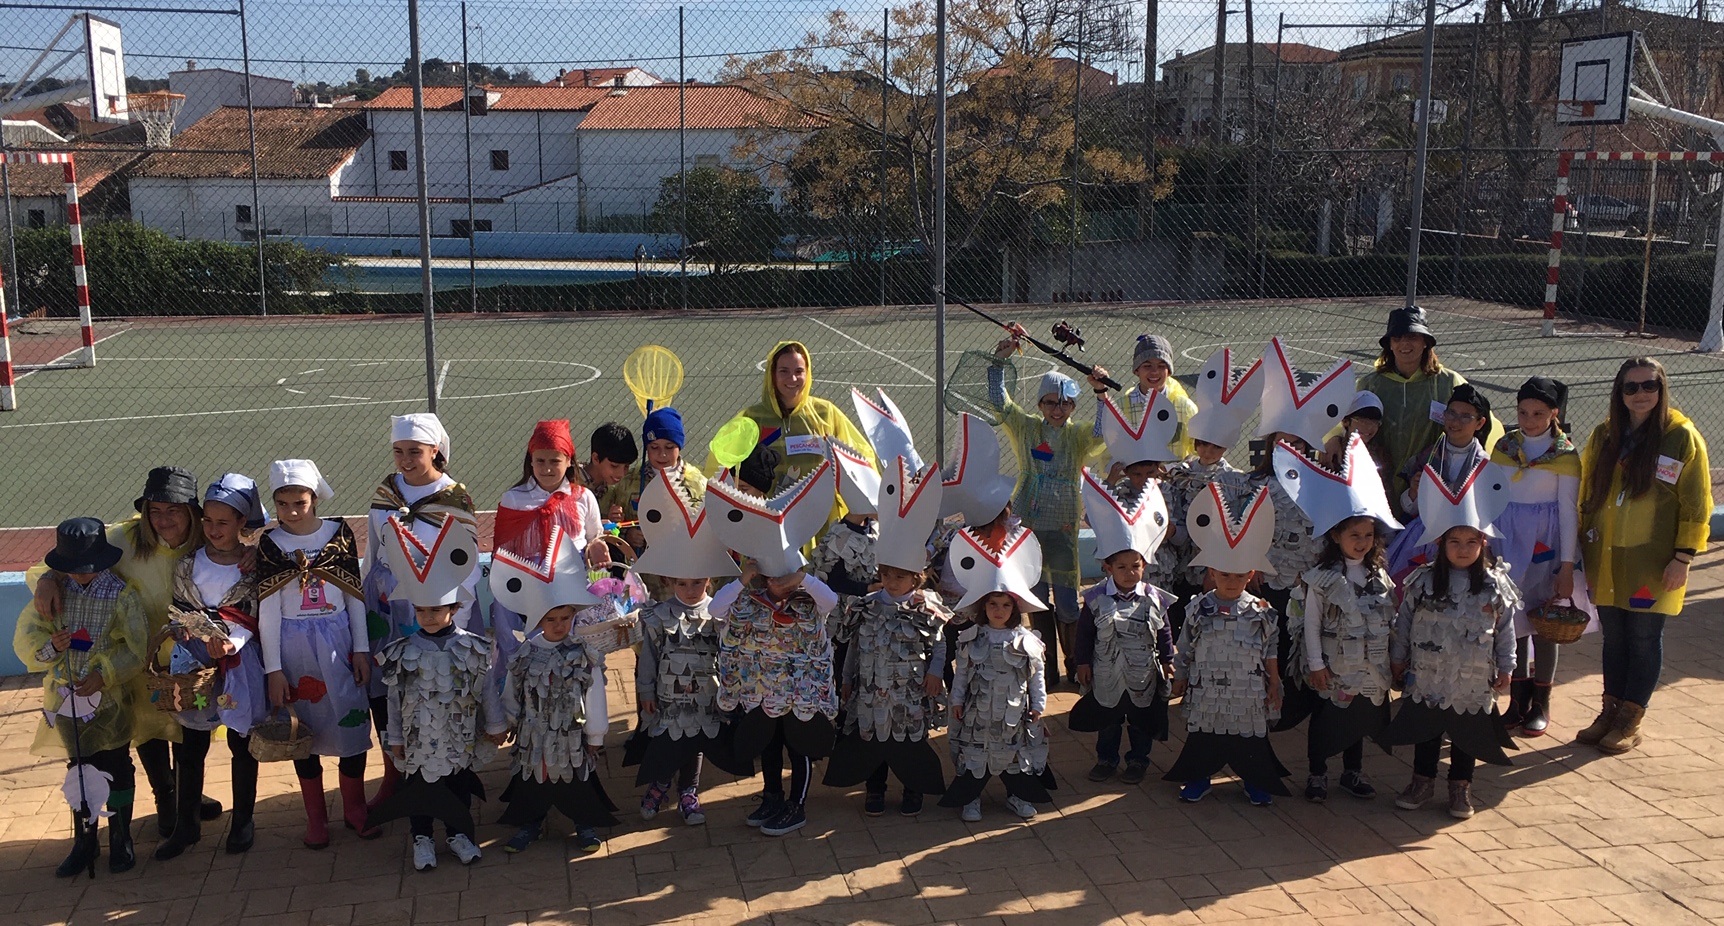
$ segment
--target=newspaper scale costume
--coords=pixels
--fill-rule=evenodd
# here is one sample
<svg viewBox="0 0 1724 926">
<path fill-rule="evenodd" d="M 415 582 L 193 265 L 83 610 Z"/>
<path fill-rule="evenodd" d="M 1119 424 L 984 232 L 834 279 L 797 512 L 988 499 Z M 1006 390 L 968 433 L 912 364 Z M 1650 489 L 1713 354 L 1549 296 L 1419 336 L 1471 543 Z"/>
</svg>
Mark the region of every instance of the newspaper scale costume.
<svg viewBox="0 0 1724 926">
<path fill-rule="evenodd" d="M 1046 647 L 1036 633 L 1021 625 L 997 630 L 978 617 L 974 625 L 958 634 L 950 700 L 954 718 L 948 730 L 955 774 L 939 805 L 960 808 L 978 799 L 989 779 L 998 775 L 1010 796 L 1032 804 L 1050 802 L 1054 779 L 1047 766 L 1048 750 L 1047 734 L 1039 715 L 1046 703 L 1045 668 Z M 1033 532 L 1022 526 L 1012 526 L 997 549 L 970 527 L 955 536 L 950 554 L 957 578 L 966 591 L 955 608 L 962 611 L 998 591 L 1013 596 L 1022 612 L 1044 611 L 1047 607 L 1032 591 L 1042 574 L 1041 549 Z"/>
<path fill-rule="evenodd" d="M 505 719 L 515 736 L 510 755 L 510 783 L 502 798 L 509 804 L 500 821 L 520 826 L 536 826 L 553 806 L 578 825 L 615 825 L 608 799 L 599 788 L 586 746 L 601 743 L 609 723 L 600 658 L 589 651 L 581 635 L 572 631 L 559 642 L 532 633 L 547 612 L 562 606 L 585 607 L 599 602 L 589 589 L 583 552 L 558 523 L 547 530 L 544 550 L 534 557 L 495 551 L 489 581 L 493 596 L 511 611 L 528 616 L 521 644 L 507 666 L 502 701 Z"/>
<path fill-rule="evenodd" d="M 387 746 L 402 750 L 392 761 L 404 778 L 393 795 L 370 810 L 370 825 L 403 816 L 412 816 L 414 841 L 431 836 L 430 817 L 444 821 L 452 844 L 467 864 L 474 831 L 470 800 L 486 796 L 476 773 L 497 754 L 491 738 L 505 729 L 497 693 L 486 681 L 492 662 L 491 640 L 452 624 L 432 632 L 422 627 L 386 645 L 377 657 L 388 694 Z M 397 596 L 413 607 L 464 607 L 468 602 L 466 590 L 479 561 L 475 524 L 461 517 L 445 516 L 429 546 L 413 527 L 389 516 L 376 546 L 396 585 Z"/>
<path fill-rule="evenodd" d="M 1187 683 L 1182 705 L 1188 733 L 1183 749 L 1163 780 L 1183 782 L 1205 781 L 1227 766 L 1248 786 L 1282 796 L 1290 793 L 1281 779 L 1289 774 L 1272 750 L 1267 734 L 1278 713 L 1268 705 L 1270 675 L 1264 663 L 1276 659 L 1276 611 L 1264 600 L 1244 591 L 1236 601 L 1224 602 L 1211 590 L 1189 603 L 1175 658 L 1175 681 Z M 1187 527 L 1199 551 L 1194 563 L 1230 573 L 1271 572 L 1269 553 L 1274 537 L 1275 512 L 1266 489 L 1257 489 L 1236 514 L 1218 486 L 1213 485 L 1193 503 Z"/>
<path fill-rule="evenodd" d="M 1479 760 L 1499 765 L 1512 764 L 1504 749 L 1518 749 L 1496 708 L 1495 676 L 1512 673 L 1514 661 L 1513 617 L 1521 602 L 1507 563 L 1500 559 L 1486 568 L 1481 588 L 1474 592 L 1464 570 L 1450 570 L 1445 593 L 1437 594 L 1434 563 L 1418 567 L 1404 580 L 1390 660 L 1405 667 L 1403 697 L 1382 741 L 1392 745 L 1419 744 L 1447 735 L 1454 747 Z M 1438 544 L 1450 529 L 1463 526 L 1490 533 L 1490 526 L 1507 506 L 1512 473 L 1502 465 L 1481 460 L 1464 473 L 1457 485 L 1447 482 L 1434 462 L 1427 464 L 1419 479 L 1418 507 L 1424 531 L 1420 544 Z"/>
<path fill-rule="evenodd" d="M 656 701 L 656 710 L 643 720 L 647 740 L 636 781 L 640 785 L 670 781 L 674 773 L 703 754 L 724 770 L 743 777 L 753 773 L 752 761 L 742 765 L 734 760 L 735 747 L 718 705 L 719 683 L 718 658 L 724 622 L 712 616 L 706 602 L 691 607 L 672 594 L 639 612 L 643 644 L 637 663 L 636 682 L 639 699 Z M 707 507 L 693 502 L 680 483 L 681 475 L 660 471 L 640 495 L 639 506 L 640 525 L 648 545 L 635 567 L 639 573 L 667 578 L 707 578 L 735 576 L 737 565 L 718 542 Z"/>
<path fill-rule="evenodd" d="M 731 583 L 715 600 L 713 611 L 727 618 L 718 663 L 720 678 L 719 707 L 737 713 L 735 741 L 737 763 L 752 762 L 766 749 L 776 730 L 781 729 L 788 748 L 813 760 L 827 756 L 833 747 L 837 706 L 826 612 L 804 588 L 777 602 L 764 591 Z M 718 540 L 727 548 L 752 559 L 762 577 L 782 577 L 794 574 L 809 564 L 799 550 L 821 529 L 838 496 L 838 467 L 829 456 L 793 485 L 763 501 L 727 482 L 709 483 L 705 510 L 711 513 Z M 812 577 L 804 577 L 805 585 L 819 582 Z"/>
<path fill-rule="evenodd" d="M 945 783 L 940 760 L 927 739 L 930 729 L 941 724 L 940 704 L 925 693 L 925 680 L 942 674 L 945 646 L 942 634 L 950 615 L 936 592 L 916 589 L 905 600 L 896 600 L 883 589 L 849 601 L 838 622 L 839 632 L 851 640 L 841 678 L 850 689 L 844 733 L 836 745 L 823 783 L 844 788 L 863 782 L 884 763 L 910 789 L 919 793 L 944 793 Z M 927 566 L 926 541 L 939 517 L 944 482 L 935 468 L 915 472 L 910 461 L 901 456 L 892 458 L 875 502 L 880 532 L 879 564 L 920 575 Z"/>
<path fill-rule="evenodd" d="M 1369 737 L 1376 737 L 1388 723 L 1391 682 L 1389 650 L 1394 614 L 1393 585 L 1385 568 L 1343 561 L 1329 566 L 1316 565 L 1301 574 L 1306 596 L 1289 609 L 1288 629 L 1292 640 L 1286 673 L 1289 683 L 1329 703 L 1311 713 L 1311 755 L 1332 756 Z M 1373 517 L 1384 531 L 1401 529 L 1387 500 L 1386 490 L 1364 441 L 1353 433 L 1338 471 L 1329 470 L 1282 441 L 1274 448 L 1275 476 L 1284 490 L 1309 517 L 1318 538 L 1353 517 Z M 1308 669 L 1328 668 L 1335 686 L 1323 691 L 1311 691 L 1305 681 Z M 1314 650 L 1307 646 L 1313 638 L 1320 643 Z"/>
<path fill-rule="evenodd" d="M 1077 701 L 1068 717 L 1068 728 L 1078 732 L 1098 732 L 1123 720 L 1156 740 L 1167 740 L 1169 683 L 1160 669 L 1166 655 L 1158 651 L 1158 641 L 1168 626 L 1168 610 L 1176 603 L 1173 594 L 1145 583 L 1134 589 L 1116 589 L 1110 579 L 1091 588 L 1085 598 L 1085 608 L 1093 625 L 1092 688 Z M 1122 551 L 1135 551 L 1149 563 L 1168 534 L 1169 523 L 1159 486 L 1152 482 L 1127 498 L 1110 491 L 1086 469 L 1082 489 L 1085 508 L 1096 537 L 1096 558 L 1104 562 Z"/>
</svg>

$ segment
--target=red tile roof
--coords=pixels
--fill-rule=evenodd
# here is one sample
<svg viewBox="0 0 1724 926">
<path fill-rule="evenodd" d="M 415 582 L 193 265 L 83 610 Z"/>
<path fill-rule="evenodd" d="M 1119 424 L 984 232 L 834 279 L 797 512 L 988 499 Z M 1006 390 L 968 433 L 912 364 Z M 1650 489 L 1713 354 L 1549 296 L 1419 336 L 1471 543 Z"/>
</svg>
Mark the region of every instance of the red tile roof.
<svg viewBox="0 0 1724 926">
<path fill-rule="evenodd" d="M 144 153 L 80 152 L 75 144 L 68 146 L 19 146 L 19 150 L 37 147 L 53 150 L 71 150 L 74 155 L 80 197 L 88 197 L 94 189 L 137 160 Z M 65 190 L 63 165 L 58 163 L 43 164 L 21 161 L 9 164 L 11 192 L 14 197 L 63 197 Z"/>
<path fill-rule="evenodd" d="M 285 107 L 255 109 L 259 177 L 265 179 L 325 179 L 350 159 L 369 136 L 365 114 L 341 109 Z M 250 178 L 250 158 L 245 154 L 196 154 L 167 151 L 147 156 L 134 171 L 134 176 L 175 179 Z M 222 106 L 173 138 L 175 147 L 211 149 L 243 149 L 248 147 L 247 115 L 245 108 Z"/>
<path fill-rule="evenodd" d="M 492 111 L 585 111 L 603 98 L 607 90 L 576 86 L 508 86 L 485 88 L 499 97 L 487 107 Z M 463 106 L 463 87 L 427 87 L 423 90 L 426 110 L 461 110 Z M 410 87 L 391 87 L 363 105 L 368 109 L 407 110 L 412 108 L 412 92 Z"/>
<path fill-rule="evenodd" d="M 681 125 L 693 129 L 740 129 L 760 127 L 813 128 L 816 122 L 782 104 L 737 86 L 688 85 L 684 88 Z M 679 103 L 678 84 L 628 88 L 623 95 L 605 94 L 580 124 L 580 130 L 676 130 L 679 125 Z"/>
</svg>

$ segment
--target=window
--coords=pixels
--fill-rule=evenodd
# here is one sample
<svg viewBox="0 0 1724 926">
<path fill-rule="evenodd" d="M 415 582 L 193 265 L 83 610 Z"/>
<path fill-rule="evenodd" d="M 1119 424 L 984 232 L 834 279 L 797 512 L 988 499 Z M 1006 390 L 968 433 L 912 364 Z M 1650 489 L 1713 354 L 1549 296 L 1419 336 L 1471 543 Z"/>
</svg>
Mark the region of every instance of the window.
<svg viewBox="0 0 1724 926">
<path fill-rule="evenodd" d="M 473 220 L 470 227 L 467 219 L 452 219 L 450 225 L 452 237 L 461 238 L 469 238 L 473 232 L 489 232 L 493 231 L 492 220 L 488 219 L 477 219 Z"/>
<path fill-rule="evenodd" d="M 1409 90 L 1411 85 L 1411 79 L 1409 75 L 1405 73 L 1397 73 L 1392 76 L 1391 83 L 1391 87 L 1394 92 L 1403 92 Z"/>
<path fill-rule="evenodd" d="M 718 155 L 706 154 L 708 155 L 696 155 L 693 160 L 694 168 L 709 168 L 716 169 L 720 167 L 720 160 Z"/>
<path fill-rule="evenodd" d="M 509 170 L 510 159 L 508 150 L 490 150 L 490 157 L 491 171 L 505 171 Z"/>
<path fill-rule="evenodd" d="M 408 163 L 407 152 L 404 150 L 392 150 L 388 152 L 390 170 L 399 172 L 408 170 Z"/>
<path fill-rule="evenodd" d="M 252 209 L 250 205 L 235 205 L 235 220 L 236 224 L 248 224 L 252 223 L 253 219 Z"/>
<path fill-rule="evenodd" d="M 1366 98 L 1368 90 L 1368 76 L 1362 74 L 1354 76 L 1352 86 L 1352 99 L 1355 101 L 1361 101 Z"/>
<path fill-rule="evenodd" d="M 42 229 L 46 227 L 46 215 L 45 210 L 39 209 L 30 209 L 27 214 L 26 227 L 33 229 Z"/>
</svg>

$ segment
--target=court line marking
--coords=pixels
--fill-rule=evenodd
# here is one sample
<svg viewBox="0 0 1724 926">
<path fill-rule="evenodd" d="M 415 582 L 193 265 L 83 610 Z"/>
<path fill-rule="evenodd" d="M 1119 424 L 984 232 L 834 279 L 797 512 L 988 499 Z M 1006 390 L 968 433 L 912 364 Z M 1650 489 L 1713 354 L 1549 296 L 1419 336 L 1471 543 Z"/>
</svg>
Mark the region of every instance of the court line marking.
<svg viewBox="0 0 1724 926">
<path fill-rule="evenodd" d="M 441 400 L 448 373 L 453 362 L 452 360 L 445 360 L 439 373 L 435 387 L 435 396 Z"/>
<path fill-rule="evenodd" d="M 931 383 L 935 382 L 935 378 L 912 365 L 902 360 L 874 347 L 819 319 L 810 317 L 809 320 L 859 346 L 867 351 L 882 357 L 911 371 Z"/>
<path fill-rule="evenodd" d="M 80 346 L 53 359 L 43 366 L 52 367 L 59 362 L 82 352 L 84 347 Z M 123 328 L 115 332 L 95 340 L 93 344 L 100 344 L 118 337 L 131 330 L 131 328 Z M 39 368 L 29 370 L 21 373 L 16 376 L 14 381 L 20 381 L 38 372 L 46 372 Z M 82 369 L 74 367 L 69 369 Z"/>
<path fill-rule="evenodd" d="M 58 525 L 41 525 L 39 526 L 0 527 L 0 533 L 30 531 L 54 531 L 58 529 Z M 363 512 L 356 514 L 331 514 L 326 517 L 351 518 L 368 517 L 369 512 Z M 496 514 L 498 509 L 476 509 L 474 513 L 478 515 Z"/>
<path fill-rule="evenodd" d="M 22 423 L 0 425 L 0 430 L 91 424 L 101 424 L 130 421 L 165 420 L 247 414 L 256 414 L 384 405 L 399 405 L 421 403 L 421 398 L 392 399 L 285 406 L 172 413 Z M 448 401 L 475 400 L 523 396 L 565 390 L 592 383 L 603 376 L 602 370 L 593 365 L 570 361 L 534 360 L 518 358 L 506 358 L 498 362 L 527 362 L 550 363 L 583 368 L 592 372 L 585 379 L 537 389 L 468 396 L 452 396 Z M 159 361 L 165 358 L 133 358 Z M 216 358 L 230 361 L 236 358 Z"/>
</svg>

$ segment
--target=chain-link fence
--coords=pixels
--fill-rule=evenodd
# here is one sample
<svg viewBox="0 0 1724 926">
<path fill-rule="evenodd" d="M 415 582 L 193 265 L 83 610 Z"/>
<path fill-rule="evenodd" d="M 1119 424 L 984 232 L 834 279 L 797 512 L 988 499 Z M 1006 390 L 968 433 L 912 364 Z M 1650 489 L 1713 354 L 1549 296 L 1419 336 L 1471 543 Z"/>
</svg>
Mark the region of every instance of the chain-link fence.
<svg viewBox="0 0 1724 926">
<path fill-rule="evenodd" d="M 1064 0 L 953 0 L 945 10 L 946 79 L 936 65 L 941 29 L 936 4 L 766 0 L 604 7 L 496 0 L 420 3 L 424 145 L 417 143 L 407 13 L 399 3 L 211 0 L 205 13 L 88 8 L 124 32 L 124 82 L 137 102 L 132 120 L 98 122 L 75 14 L 56 5 L 16 4 L 0 56 L 6 152 L 6 296 L 17 363 L 51 363 L 78 345 L 65 190 L 56 167 L 18 162 L 30 150 L 75 153 L 98 368 L 33 374 L 18 384 L 20 410 L 0 420 L 8 470 L 45 473 L 8 479 L 0 526 L 52 524 L 74 500 L 122 506 L 131 488 L 54 487 L 65 463 L 111 477 L 87 456 L 90 444 L 258 473 L 271 455 L 320 455 L 356 497 L 381 474 L 384 415 L 435 401 L 469 448 L 456 462 L 481 497 L 502 489 L 535 417 L 572 417 L 578 441 L 599 421 L 639 417 L 616 372 L 635 345 L 662 342 L 683 358 L 692 445 L 759 394 L 757 362 L 780 337 L 810 342 L 819 392 L 842 401 L 845 385 L 888 387 L 931 444 L 937 425 L 935 382 L 963 349 L 991 349 L 998 330 L 965 315 L 942 328 L 932 308 L 938 264 L 949 300 L 1008 304 L 1006 316 L 1080 324 L 1094 359 L 1123 370 L 1139 332 L 1170 333 L 1188 374 L 1219 343 L 1254 349 L 1275 333 L 1318 354 L 1371 362 L 1385 312 L 1406 298 L 1424 40 L 1423 4 Z M 1715 117 L 1724 112 L 1724 28 L 1703 5 L 1491 1 L 1442 9 L 1432 36 L 1432 113 L 1417 266 L 1419 300 L 1448 313 L 1445 336 L 1473 346 L 1466 374 L 1508 394 L 1528 371 L 1560 370 L 1596 401 L 1621 356 L 1667 351 L 1689 406 L 1724 398 L 1711 357 L 1688 356 L 1714 305 L 1720 162 L 1563 160 L 1560 151 L 1712 151 L 1705 132 L 1635 115 L 1624 125 L 1578 129 L 1556 122 L 1562 41 L 1632 29 L 1642 40 L 1636 83 L 1673 108 Z M 420 180 L 424 180 L 436 344 L 421 331 Z M 142 111 L 167 103 L 180 107 L 167 147 L 148 147 Z M 1553 278 L 1560 335 L 1536 338 Z M 942 100 L 946 173 L 938 172 Z M 1662 340 L 1614 340 L 1621 329 Z"/>
</svg>

